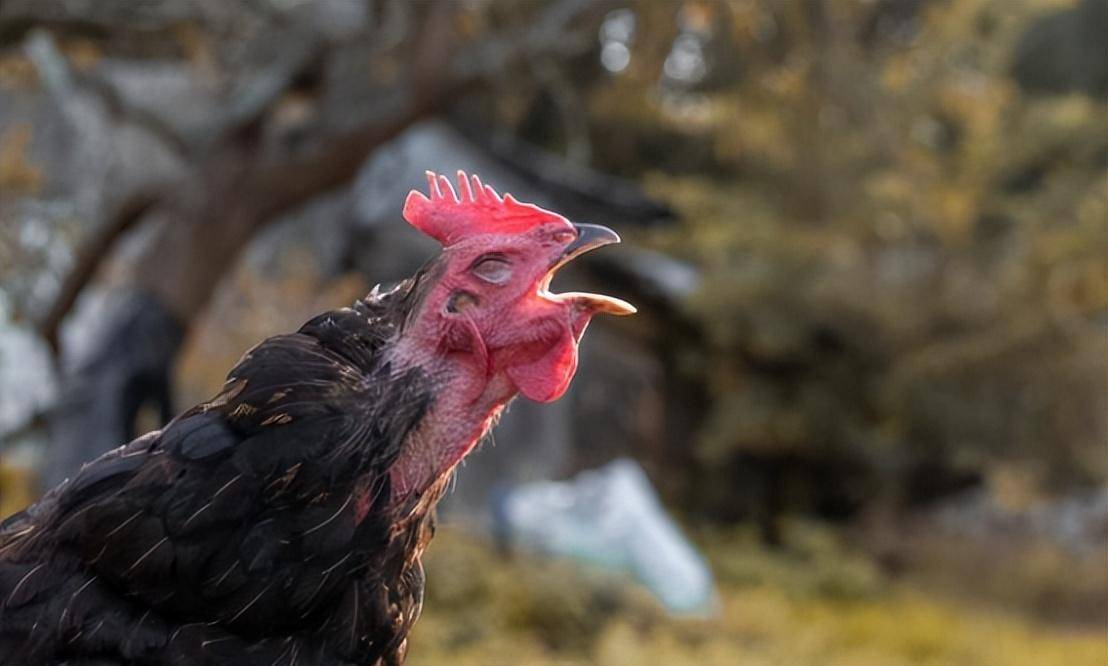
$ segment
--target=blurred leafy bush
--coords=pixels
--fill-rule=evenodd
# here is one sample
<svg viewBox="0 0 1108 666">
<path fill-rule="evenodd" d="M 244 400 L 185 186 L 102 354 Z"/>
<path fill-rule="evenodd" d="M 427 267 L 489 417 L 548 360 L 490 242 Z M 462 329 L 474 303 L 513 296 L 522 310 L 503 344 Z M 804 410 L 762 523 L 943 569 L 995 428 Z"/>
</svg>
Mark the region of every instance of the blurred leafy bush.
<svg viewBox="0 0 1108 666">
<path fill-rule="evenodd" d="M 875 666 L 1002 664 L 1009 666 L 1083 666 L 1103 663 L 1106 645 L 1101 625 L 1083 628 L 1036 625 L 1010 612 L 1002 614 L 883 577 L 862 557 L 843 546 L 838 538 L 818 527 L 797 523 L 788 525 L 790 551 L 767 550 L 752 532 L 730 527 L 699 534 L 697 539 L 718 575 L 722 603 L 718 617 L 698 620 L 670 620 L 636 590 L 621 587 L 623 581 L 572 568 L 565 563 L 521 556 L 505 559 L 471 538 L 444 529 L 427 552 L 427 601 L 422 619 L 414 630 L 409 661 L 413 666 L 435 665 L 606 666 L 701 664 L 708 666 L 804 664 Z"/>
</svg>

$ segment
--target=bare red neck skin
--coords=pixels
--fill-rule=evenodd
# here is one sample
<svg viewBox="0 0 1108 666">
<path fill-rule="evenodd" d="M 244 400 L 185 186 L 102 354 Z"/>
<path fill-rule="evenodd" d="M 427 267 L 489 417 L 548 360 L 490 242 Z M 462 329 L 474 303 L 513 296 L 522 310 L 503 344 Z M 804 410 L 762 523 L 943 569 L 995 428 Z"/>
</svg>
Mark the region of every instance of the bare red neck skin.
<svg viewBox="0 0 1108 666">
<path fill-rule="evenodd" d="M 438 327 L 435 303 L 428 302 L 409 331 L 389 354 L 396 369 L 419 367 L 431 377 L 436 387 L 436 400 L 416 431 L 406 441 L 399 457 L 390 470 L 393 501 L 421 493 L 451 471 L 490 429 L 505 406 L 519 392 L 502 369 L 496 369 L 494 360 L 489 358 L 480 338 L 470 339 L 471 349 L 445 345 Z"/>
</svg>

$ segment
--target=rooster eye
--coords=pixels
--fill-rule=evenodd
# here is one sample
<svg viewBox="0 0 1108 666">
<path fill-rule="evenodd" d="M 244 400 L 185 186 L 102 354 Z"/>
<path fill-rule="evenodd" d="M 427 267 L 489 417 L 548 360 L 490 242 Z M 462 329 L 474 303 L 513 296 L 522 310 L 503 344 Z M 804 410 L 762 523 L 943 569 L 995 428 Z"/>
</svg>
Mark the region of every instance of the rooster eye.
<svg viewBox="0 0 1108 666">
<path fill-rule="evenodd" d="M 487 282 L 495 284 L 501 284 L 508 280 L 511 275 L 511 265 L 507 260 L 501 257 L 486 257 L 475 263 L 471 269 L 474 275 Z"/>
</svg>

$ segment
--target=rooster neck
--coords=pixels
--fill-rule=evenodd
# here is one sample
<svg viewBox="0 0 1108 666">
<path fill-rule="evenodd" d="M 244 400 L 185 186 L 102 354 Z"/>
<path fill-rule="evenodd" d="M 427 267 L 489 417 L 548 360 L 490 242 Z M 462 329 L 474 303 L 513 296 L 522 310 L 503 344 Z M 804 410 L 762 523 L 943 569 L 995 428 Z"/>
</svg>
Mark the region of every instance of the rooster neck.
<svg viewBox="0 0 1108 666">
<path fill-rule="evenodd" d="M 404 441 L 397 459 L 390 469 L 393 502 L 428 494 L 428 490 L 443 482 L 462 459 L 466 456 L 494 425 L 504 407 L 516 394 L 514 387 L 503 373 L 488 374 L 486 366 L 475 362 L 469 354 L 426 354 L 405 359 L 399 355 L 395 357 L 400 366 L 416 363 L 432 380 L 435 387 L 433 404 L 419 424 Z"/>
</svg>

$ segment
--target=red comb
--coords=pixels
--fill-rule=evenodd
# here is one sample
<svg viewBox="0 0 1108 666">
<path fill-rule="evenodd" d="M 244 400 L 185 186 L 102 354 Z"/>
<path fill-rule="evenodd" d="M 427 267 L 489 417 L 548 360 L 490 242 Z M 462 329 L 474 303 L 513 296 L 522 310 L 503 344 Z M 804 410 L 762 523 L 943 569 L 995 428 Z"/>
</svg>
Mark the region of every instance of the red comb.
<svg viewBox="0 0 1108 666">
<path fill-rule="evenodd" d="M 430 198 L 413 189 L 407 197 L 403 211 L 404 218 L 422 232 L 436 239 L 445 247 L 472 236 L 494 233 L 503 234 L 517 234 L 549 222 L 561 220 L 568 224 L 561 216 L 531 204 L 521 203 L 508 194 L 501 197 L 492 187 L 483 184 L 477 175 L 468 176 L 464 171 L 457 171 L 458 193 L 448 178 L 427 171 Z"/>
</svg>

